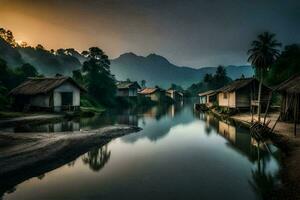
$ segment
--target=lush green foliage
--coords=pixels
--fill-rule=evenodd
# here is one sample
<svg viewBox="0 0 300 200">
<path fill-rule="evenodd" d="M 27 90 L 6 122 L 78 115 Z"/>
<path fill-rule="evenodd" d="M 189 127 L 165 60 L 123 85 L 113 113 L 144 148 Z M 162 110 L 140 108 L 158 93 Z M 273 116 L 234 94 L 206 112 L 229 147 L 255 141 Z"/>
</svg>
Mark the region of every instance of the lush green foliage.
<svg viewBox="0 0 300 200">
<path fill-rule="evenodd" d="M 249 56 L 248 61 L 251 62 L 252 66 L 259 71 L 263 71 L 261 72 L 267 71 L 279 56 L 281 51 L 277 48 L 281 46 L 281 44 L 275 38 L 276 35 L 272 33 L 267 32 L 261 33 L 263 34 L 258 35 L 257 40 L 252 41 L 251 47 L 248 51 Z"/>
<path fill-rule="evenodd" d="M 13 69 L 7 66 L 6 62 L 4 60 L 0 59 L 0 109 L 3 109 L 8 107 L 9 103 L 9 99 L 7 95 L 9 90 L 13 89 L 15 87 L 21 83 L 29 77 L 34 77 L 38 75 L 38 74 L 35 68 L 31 65 L 26 63 L 20 67 Z"/>
<path fill-rule="evenodd" d="M 267 84 L 272 85 L 277 85 L 286 80 L 290 77 L 296 74 L 300 74 L 300 45 L 298 44 L 295 44 L 291 45 L 285 46 L 284 50 L 279 57 L 272 66 L 270 70 L 266 76 L 266 80 Z"/>
<path fill-rule="evenodd" d="M 175 90 L 180 92 L 184 92 L 184 89 L 179 85 L 175 85 L 177 84 L 172 83 L 169 89 L 171 90 Z"/>
<path fill-rule="evenodd" d="M 192 96 L 197 96 L 198 93 L 207 91 L 208 90 L 213 90 L 218 89 L 231 82 L 231 80 L 227 75 L 226 69 L 222 66 L 219 66 L 217 69 L 215 74 L 214 75 L 210 74 L 206 74 L 203 80 L 203 81 L 200 82 L 196 84 L 192 84 L 188 89 L 188 93 Z"/>
<path fill-rule="evenodd" d="M 73 71 L 73 78 L 79 82 L 84 84 L 88 90 L 88 94 L 103 105 L 110 106 L 114 104 L 116 89 L 115 80 L 113 76 L 110 72 L 110 62 L 107 55 L 103 51 L 97 47 L 90 47 L 86 54 L 87 59 L 88 60 L 84 62 L 81 71 Z"/>
</svg>

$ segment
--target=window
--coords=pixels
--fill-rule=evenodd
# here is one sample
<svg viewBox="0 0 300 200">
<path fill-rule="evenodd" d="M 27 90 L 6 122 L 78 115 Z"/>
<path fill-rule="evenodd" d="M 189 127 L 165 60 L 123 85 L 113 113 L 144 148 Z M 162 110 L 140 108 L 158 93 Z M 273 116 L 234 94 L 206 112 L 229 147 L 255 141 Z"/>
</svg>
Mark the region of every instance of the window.
<svg viewBox="0 0 300 200">
<path fill-rule="evenodd" d="M 227 99 L 227 93 L 223 93 L 223 98 L 226 99 Z"/>
</svg>

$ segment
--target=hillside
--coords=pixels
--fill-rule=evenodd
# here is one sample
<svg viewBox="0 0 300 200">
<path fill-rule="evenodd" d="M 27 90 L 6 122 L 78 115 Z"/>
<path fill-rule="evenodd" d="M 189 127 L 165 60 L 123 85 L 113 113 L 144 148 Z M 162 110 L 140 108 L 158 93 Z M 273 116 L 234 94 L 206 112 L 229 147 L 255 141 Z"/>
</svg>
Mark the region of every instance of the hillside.
<svg viewBox="0 0 300 200">
<path fill-rule="evenodd" d="M 35 48 L 31 47 L 24 47 L 26 48 L 19 47 L 15 48 L 0 37 L 0 58 L 6 61 L 9 66 L 15 68 L 20 66 L 25 63 L 29 63 L 37 69 L 39 73 L 46 75 L 54 75 L 58 73 L 69 75 L 71 75 L 72 71 L 81 67 L 81 63 L 75 56 L 68 54 L 55 54 L 51 52 L 44 49 Z"/>
<path fill-rule="evenodd" d="M 162 87 L 169 87 L 171 83 L 182 85 L 183 87 L 187 87 L 194 83 L 198 82 L 202 80 L 206 73 L 215 73 L 216 67 L 207 67 L 196 69 L 188 67 L 183 67 L 177 66 L 171 63 L 165 58 L 161 56 L 155 54 L 151 54 L 145 57 L 136 55 L 133 53 L 126 53 L 115 59 L 111 60 L 111 69 L 112 73 L 116 75 L 116 78 L 120 80 L 124 80 L 128 78 L 132 80 L 138 80 L 136 81 L 146 80 L 148 86 L 158 85 Z M 249 66 L 226 66 L 227 73 L 229 77 L 233 79 L 240 78 L 243 73 L 246 77 L 253 76 L 253 69 Z"/>
<path fill-rule="evenodd" d="M 124 53 L 117 58 L 111 60 L 111 72 L 115 75 L 118 80 L 125 80 L 128 78 L 132 80 L 138 80 L 136 81 L 146 80 L 148 86 L 153 86 L 158 85 L 165 88 L 170 86 L 173 83 L 180 85 L 186 88 L 192 84 L 201 81 L 206 73 L 215 73 L 216 67 L 205 67 L 197 69 L 189 67 L 178 66 L 171 63 L 165 58 L 159 55 L 151 54 L 145 57 L 137 55 L 133 53 Z M 0 58 L 4 59 L 8 64 L 8 66 L 17 67 L 25 63 L 30 63 L 37 69 L 39 73 L 50 76 L 59 73 L 67 75 L 71 75 L 72 71 L 81 67 L 85 59 L 82 55 L 72 48 L 66 49 L 60 49 L 55 52 L 46 50 L 44 48 L 20 47 L 15 48 L 5 41 L 0 38 Z M 232 79 L 240 78 L 243 73 L 246 77 L 253 76 L 253 69 L 249 66 L 226 66 L 227 74 Z"/>
</svg>

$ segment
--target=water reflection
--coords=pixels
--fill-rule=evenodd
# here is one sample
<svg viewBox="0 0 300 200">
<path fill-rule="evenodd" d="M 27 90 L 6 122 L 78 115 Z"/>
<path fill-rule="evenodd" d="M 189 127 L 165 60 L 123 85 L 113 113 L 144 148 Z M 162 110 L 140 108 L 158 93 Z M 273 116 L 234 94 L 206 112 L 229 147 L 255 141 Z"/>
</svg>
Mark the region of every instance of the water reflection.
<svg viewBox="0 0 300 200">
<path fill-rule="evenodd" d="M 94 171 L 99 171 L 103 168 L 110 158 L 111 154 L 111 151 L 108 150 L 107 145 L 106 145 L 99 148 L 95 148 L 90 151 L 81 157 L 84 164 L 89 165 L 90 169 Z"/>
<path fill-rule="evenodd" d="M 101 147 L 96 147 L 87 152 L 70 162 L 70 159 L 64 166 L 49 172 L 44 172 L 39 175 L 40 179 L 31 179 L 10 190 L 6 190 L 5 199 L 43 199 L 47 198 L 58 199 L 142 199 L 146 197 L 150 199 L 242 199 L 247 200 L 266 199 L 274 187 L 281 183 L 278 174 L 280 167 L 280 151 L 270 143 L 262 143 L 251 138 L 248 128 L 227 120 L 222 120 L 215 116 L 205 113 L 194 112 L 192 106 L 172 105 L 174 106 L 158 106 L 139 112 L 131 110 L 125 110 L 121 112 L 107 114 L 88 119 L 81 119 L 73 122 L 78 124 L 80 129 L 93 129 L 109 124 L 126 124 L 138 126 L 143 128 L 142 132 L 127 135 Z M 61 188 L 65 189 L 60 193 L 55 192 Z M 64 127 L 70 127 L 67 122 Z M 37 194 L 33 191 L 42 191 Z M 53 124 L 45 126 L 53 127 Z"/>
<path fill-rule="evenodd" d="M 218 119 L 215 116 L 202 113 L 199 116 L 200 119 L 206 121 L 206 130 L 208 135 L 213 127 L 222 136 L 228 141 L 228 145 L 236 151 L 243 155 L 247 156 L 250 162 L 253 163 L 253 168 L 251 171 L 251 178 L 249 179 L 249 183 L 254 192 L 257 194 L 258 198 L 264 199 L 268 199 L 276 186 L 280 184 L 279 172 L 280 152 L 276 147 L 271 144 L 267 144 L 256 140 L 249 135 L 249 130 L 241 126 L 225 120 L 225 121 Z"/>
</svg>

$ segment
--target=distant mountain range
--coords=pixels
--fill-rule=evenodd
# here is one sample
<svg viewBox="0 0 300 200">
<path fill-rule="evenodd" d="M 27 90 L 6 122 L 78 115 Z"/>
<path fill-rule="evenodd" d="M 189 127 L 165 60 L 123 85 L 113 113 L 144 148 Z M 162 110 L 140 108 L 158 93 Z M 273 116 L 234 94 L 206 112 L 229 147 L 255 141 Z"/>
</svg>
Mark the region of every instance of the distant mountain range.
<svg viewBox="0 0 300 200">
<path fill-rule="evenodd" d="M 177 66 L 171 63 L 165 58 L 159 55 L 151 54 L 145 57 L 137 55 L 133 53 L 124 53 L 117 58 L 111 60 L 111 72 L 116 76 L 117 80 L 124 80 L 128 79 L 136 81 L 146 80 L 147 86 L 153 86 L 157 85 L 164 88 L 168 87 L 173 83 L 180 85 L 186 88 L 192 84 L 200 82 L 207 73 L 215 73 L 217 67 L 203 67 L 198 69 L 187 67 Z M 0 39 L 0 58 L 4 59 L 8 64 L 8 66 L 17 67 L 25 63 L 30 63 L 37 69 L 39 73 L 50 76 L 60 73 L 67 75 L 71 75 L 73 70 L 80 68 L 85 59 L 83 56 L 73 49 L 61 49 L 55 53 L 46 50 L 29 47 L 23 48 L 19 47 L 15 48 L 1 38 Z M 253 69 L 249 66 L 225 66 L 228 76 L 233 79 L 240 78 L 243 73 L 245 77 L 253 76 Z M 56 53 L 61 51 L 64 53 Z"/>
<path fill-rule="evenodd" d="M 126 53 L 115 59 L 111 60 L 111 70 L 118 80 L 125 80 L 128 78 L 131 80 L 141 81 L 142 80 L 146 80 L 147 86 L 151 86 L 158 85 L 165 88 L 170 86 L 172 82 L 173 83 L 180 85 L 186 88 L 192 84 L 201 81 L 206 73 L 215 73 L 217 67 L 203 67 L 198 69 L 187 67 L 177 66 L 171 63 L 165 58 L 159 55 L 151 54 L 145 57 L 137 55 L 133 53 Z M 235 79 L 239 78 L 243 75 L 246 77 L 253 77 L 254 72 L 251 66 L 235 66 L 231 65 L 226 67 L 227 74 L 230 78 Z"/>
</svg>

